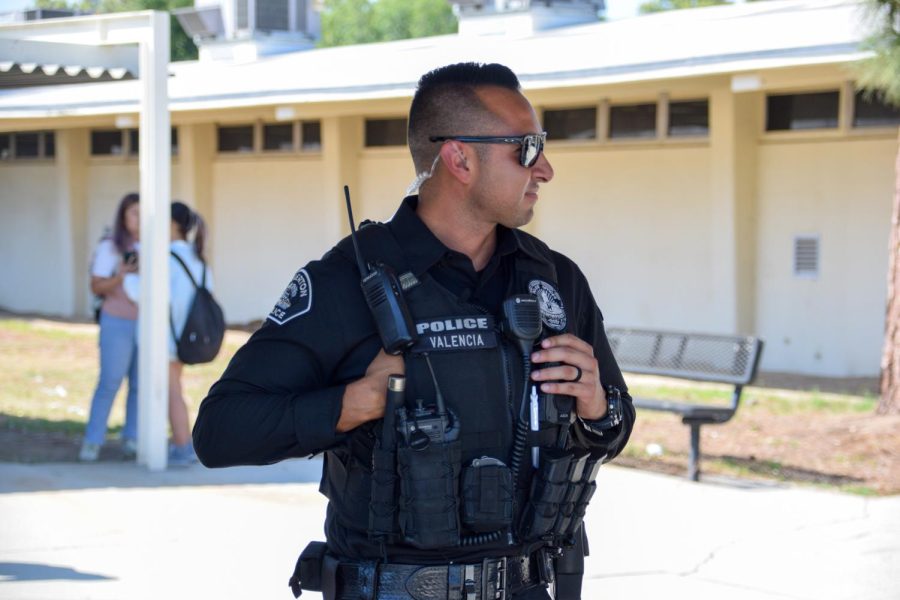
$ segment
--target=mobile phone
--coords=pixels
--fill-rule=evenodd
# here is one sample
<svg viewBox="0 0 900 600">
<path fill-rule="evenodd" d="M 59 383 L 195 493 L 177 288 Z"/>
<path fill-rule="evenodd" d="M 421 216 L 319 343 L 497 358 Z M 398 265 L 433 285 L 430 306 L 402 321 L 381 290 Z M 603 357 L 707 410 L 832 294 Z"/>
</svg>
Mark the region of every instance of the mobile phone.
<svg viewBox="0 0 900 600">
<path fill-rule="evenodd" d="M 128 265 L 132 265 L 137 263 L 138 256 L 136 251 L 127 251 L 123 253 L 123 262 Z"/>
</svg>

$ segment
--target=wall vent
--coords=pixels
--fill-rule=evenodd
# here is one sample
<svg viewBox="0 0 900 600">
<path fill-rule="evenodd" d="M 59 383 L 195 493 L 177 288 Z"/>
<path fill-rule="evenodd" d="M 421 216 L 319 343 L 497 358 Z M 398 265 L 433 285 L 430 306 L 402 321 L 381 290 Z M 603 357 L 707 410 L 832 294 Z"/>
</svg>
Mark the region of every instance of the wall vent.
<svg viewBox="0 0 900 600">
<path fill-rule="evenodd" d="M 820 240 L 818 235 L 800 235 L 794 237 L 793 258 L 793 270 L 795 277 L 802 278 L 817 278 L 819 274 L 820 252 Z"/>
</svg>

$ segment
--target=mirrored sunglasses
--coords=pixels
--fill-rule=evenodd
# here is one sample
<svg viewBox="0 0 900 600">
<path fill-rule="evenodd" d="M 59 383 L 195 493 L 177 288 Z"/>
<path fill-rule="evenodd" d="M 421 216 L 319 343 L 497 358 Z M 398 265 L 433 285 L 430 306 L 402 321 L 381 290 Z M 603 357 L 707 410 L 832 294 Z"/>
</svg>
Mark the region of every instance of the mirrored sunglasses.
<svg viewBox="0 0 900 600">
<path fill-rule="evenodd" d="M 533 167 L 542 153 L 547 134 L 543 132 L 527 134 L 519 137 L 509 136 L 433 136 L 429 138 L 431 142 L 459 141 L 466 143 L 509 144 L 520 145 L 519 161 L 522 166 L 528 168 Z"/>
</svg>

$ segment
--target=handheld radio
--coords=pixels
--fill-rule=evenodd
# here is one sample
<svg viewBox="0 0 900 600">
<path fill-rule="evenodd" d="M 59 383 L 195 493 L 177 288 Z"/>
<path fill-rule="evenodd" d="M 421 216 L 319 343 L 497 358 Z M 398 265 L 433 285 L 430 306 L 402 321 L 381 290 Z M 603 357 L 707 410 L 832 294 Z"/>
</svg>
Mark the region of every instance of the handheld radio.
<svg viewBox="0 0 900 600">
<path fill-rule="evenodd" d="M 400 422 L 400 430 L 408 446 L 416 450 L 422 450 L 426 448 L 433 442 L 438 443 L 456 440 L 459 435 L 459 428 L 457 424 L 455 415 L 446 406 L 432 365 L 428 354 L 423 354 L 424 358 L 431 375 L 435 391 L 435 405 L 425 405 L 422 400 L 417 400 L 417 407 L 411 411 L 401 411 Z"/>
<path fill-rule="evenodd" d="M 402 289 L 395 271 L 390 267 L 381 263 L 367 264 L 363 259 L 357 241 L 349 191 L 349 187 L 345 185 L 344 190 L 352 240 L 360 273 L 362 277 L 361 286 L 365 300 L 374 320 L 385 351 L 394 355 L 401 353 L 415 343 L 417 337 L 412 319 L 402 294 Z"/>
</svg>

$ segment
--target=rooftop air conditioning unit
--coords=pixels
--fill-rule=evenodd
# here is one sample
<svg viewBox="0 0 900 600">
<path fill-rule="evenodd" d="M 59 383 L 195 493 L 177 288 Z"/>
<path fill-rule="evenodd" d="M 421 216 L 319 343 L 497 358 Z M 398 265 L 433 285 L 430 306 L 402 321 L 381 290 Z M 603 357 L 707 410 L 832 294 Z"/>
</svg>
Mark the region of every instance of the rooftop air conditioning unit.
<svg viewBox="0 0 900 600">
<path fill-rule="evenodd" d="M 208 6 L 210 7 L 177 9 L 172 11 L 187 34 L 191 36 L 194 40 L 209 39 L 215 38 L 221 36 L 224 32 L 224 27 L 220 6 Z"/>
</svg>

